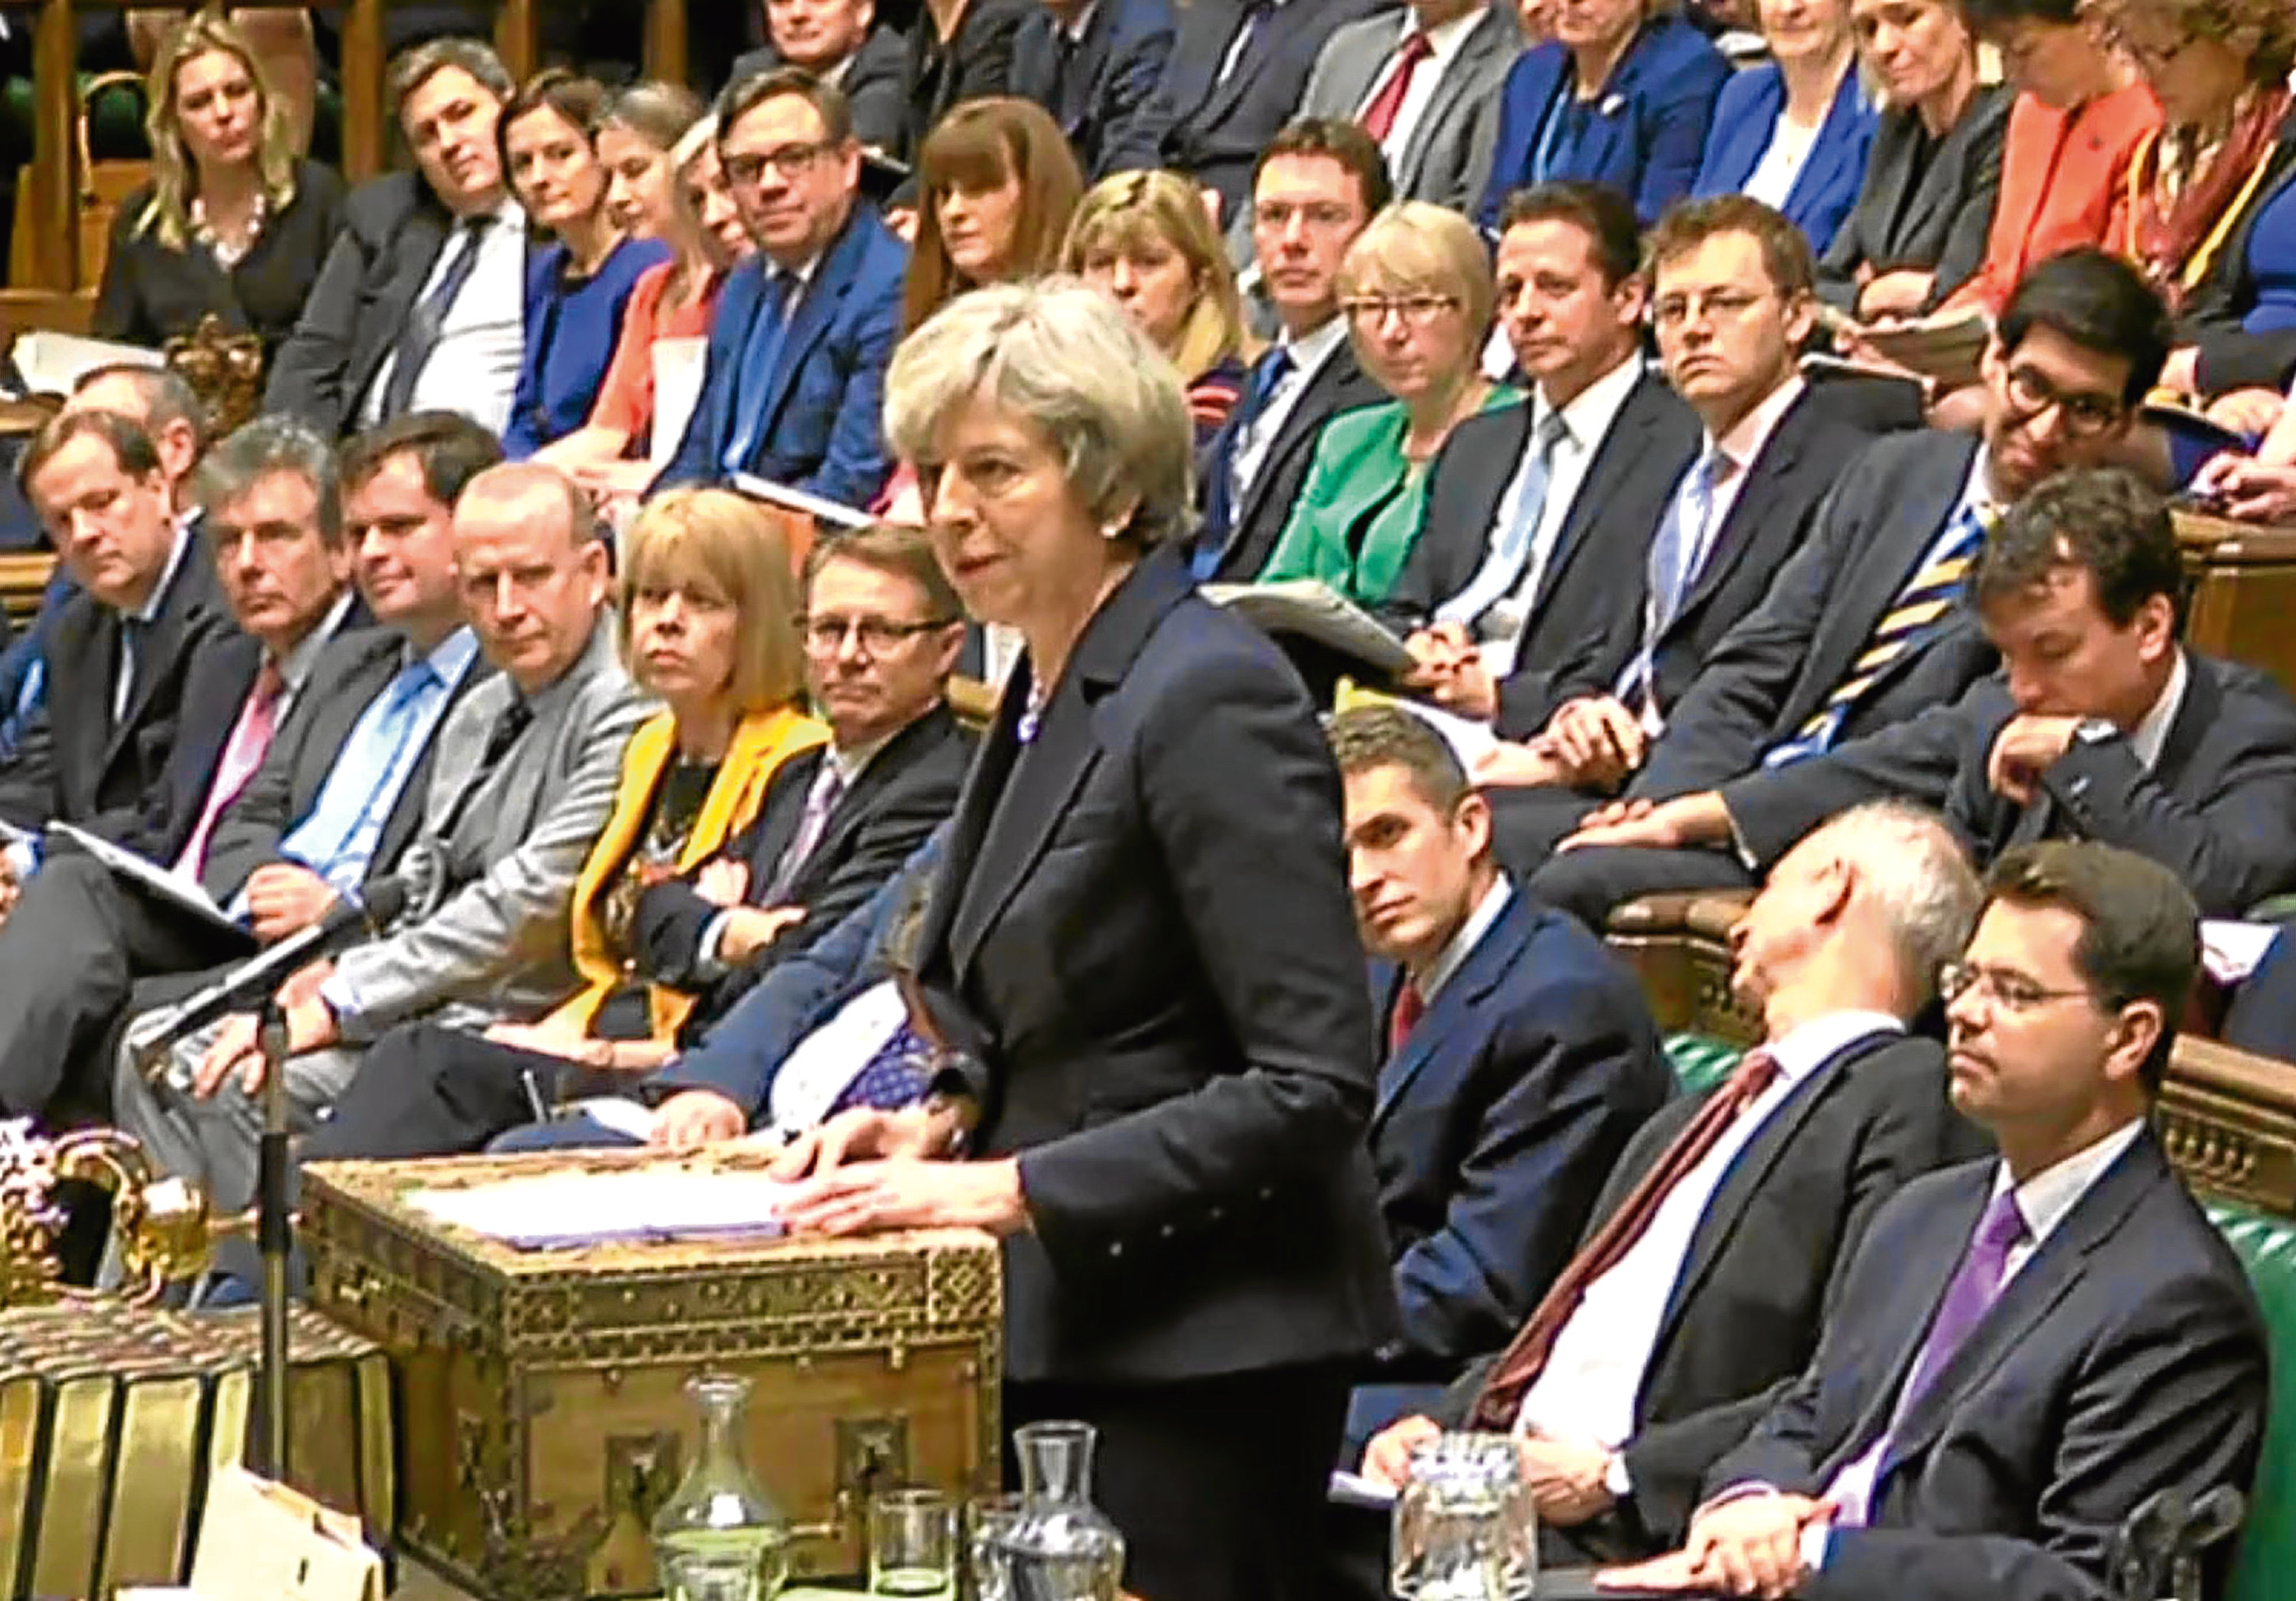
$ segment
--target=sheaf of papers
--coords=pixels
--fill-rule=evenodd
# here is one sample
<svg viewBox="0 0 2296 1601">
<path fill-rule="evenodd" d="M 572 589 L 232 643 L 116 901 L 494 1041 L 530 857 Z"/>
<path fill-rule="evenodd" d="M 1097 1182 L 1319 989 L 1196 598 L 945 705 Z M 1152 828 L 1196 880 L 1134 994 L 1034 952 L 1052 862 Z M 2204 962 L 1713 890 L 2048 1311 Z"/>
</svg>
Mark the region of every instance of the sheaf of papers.
<svg viewBox="0 0 2296 1601">
<path fill-rule="evenodd" d="M 117 365 L 163 365 L 163 357 L 157 349 L 48 330 L 29 330 L 15 337 L 9 354 L 28 394 L 70 395 L 82 375 L 101 367 Z"/>
<path fill-rule="evenodd" d="M 472 1186 L 414 1191 L 405 1203 L 443 1224 L 527 1250 L 562 1249 L 603 1243 L 708 1237 L 771 1236 L 783 1232 L 777 1213 L 789 1186 L 758 1172 L 666 1166 L 538 1173 Z"/>
<path fill-rule="evenodd" d="M 194 879 L 170 870 L 68 823 L 51 822 L 48 833 L 68 840 L 114 873 L 139 885 L 173 905 L 234 934 L 242 931 Z"/>
<path fill-rule="evenodd" d="M 2280 932 L 2279 925 L 2226 919 L 2211 919 L 2202 922 L 2202 965 L 2210 978 L 2219 984 L 2234 985 L 2253 974 Z"/>
<path fill-rule="evenodd" d="M 1332 1473 L 1326 1498 L 1334 1504 L 1382 1511 L 1391 1507 L 1397 1498 L 1397 1490 L 1383 1482 L 1341 1468 Z"/>
</svg>

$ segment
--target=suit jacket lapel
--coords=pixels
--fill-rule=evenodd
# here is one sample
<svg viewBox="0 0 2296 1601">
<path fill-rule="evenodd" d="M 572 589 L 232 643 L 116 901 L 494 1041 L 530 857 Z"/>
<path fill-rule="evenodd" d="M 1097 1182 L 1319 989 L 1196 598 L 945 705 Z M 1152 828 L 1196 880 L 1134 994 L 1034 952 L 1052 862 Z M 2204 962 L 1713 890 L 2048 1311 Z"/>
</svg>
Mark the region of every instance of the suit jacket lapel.
<svg viewBox="0 0 2296 1601">
<path fill-rule="evenodd" d="M 749 861 L 751 893 L 762 893 L 775 874 L 779 862 L 794 839 L 802 820 L 806 801 L 823 762 L 830 759 L 826 745 L 791 759 L 775 783 L 757 819 L 757 830 Z"/>
<path fill-rule="evenodd" d="M 781 344 L 761 406 L 760 439 L 766 437 L 812 346 L 824 334 L 852 281 L 852 257 L 865 244 L 865 233 L 872 214 L 857 208 L 840 238 L 823 259 L 794 311 Z"/>
<path fill-rule="evenodd" d="M 1771 521 L 1773 505 L 1779 497 L 1807 445 L 1804 435 L 1816 420 L 1813 391 L 1806 391 L 1790 407 L 1755 460 L 1745 470 L 1746 477 L 1721 526 L 1712 535 L 1711 547 L 1666 633 L 1675 635 L 1691 625 L 1700 606 L 1722 586 L 1758 531 Z"/>
<path fill-rule="evenodd" d="M 1488 11 L 1463 43 L 1460 51 L 1445 67 L 1423 113 L 1413 131 L 1399 164 L 1398 188 L 1414 187 L 1422 176 L 1436 137 L 1453 129 L 1459 102 L 1464 97 L 1480 63 L 1502 47 L 1504 33 L 1510 26 L 1496 11 Z M 1360 105 L 1364 97 L 1360 94 L 1354 103 Z"/>
<path fill-rule="evenodd" d="M 1638 380 L 1613 424 L 1599 445 L 1561 527 L 1529 612 L 1538 618 L 1585 541 L 1590 526 L 1616 503 L 1621 486 L 1636 474 L 1666 464 L 1651 461 L 1646 453 L 1662 416 L 1663 382 L 1649 371 Z"/>
<path fill-rule="evenodd" d="M 343 402 L 347 418 L 355 415 L 385 361 L 395 349 L 452 229 L 453 221 L 417 179 L 408 174 L 417 193 L 391 245 L 396 267 L 371 325 L 382 332 L 371 349 L 364 352 L 345 389 Z"/>
<path fill-rule="evenodd" d="M 2158 1144 L 2147 1131 L 2101 1176 L 2005 1288 L 1989 1310 L 1892 1429 L 1890 1452 L 1881 1466 L 1878 1485 L 1894 1466 L 1926 1447 L 1947 1423 L 1960 1398 L 1981 1386 L 2009 1352 L 2021 1343 L 2087 1270 L 2088 1259 L 2109 1240 L 2125 1216 L 2158 1185 L 2173 1182 Z M 1890 1395 L 1894 1404 L 1948 1281 L 1957 1268 L 1977 1220 L 1972 1213 L 1948 1249 L 1946 1277 L 1920 1322 L 1919 1333 L 1895 1371 Z"/>
<path fill-rule="evenodd" d="M 1453 1032 L 1464 1025 L 1475 1007 L 1507 975 L 1529 940 L 1532 913 L 1524 894 L 1518 891 L 1449 980 L 1440 987 L 1434 1000 L 1405 1042 L 1402 1051 L 1382 1068 L 1372 1128 L 1376 1131 Z"/>
<path fill-rule="evenodd" d="M 1284 418 L 1283 425 L 1266 450 L 1249 491 L 1231 516 L 1227 540 L 1231 550 L 1242 530 L 1250 525 L 1269 494 L 1284 462 L 1299 450 L 1312 447 L 1315 437 L 1332 414 L 1340 409 L 1342 394 L 1352 383 L 1365 382 L 1351 349 L 1344 342 L 1329 354 Z"/>
<path fill-rule="evenodd" d="M 845 791 L 832 811 L 809 859 L 833 860 L 844 854 L 850 836 L 857 833 L 873 812 L 882 794 L 943 738 L 955 736 L 954 717 L 943 702 L 898 732 L 874 756 Z"/>
<path fill-rule="evenodd" d="M 1210 66 L 1211 86 L 1197 114 L 1187 120 L 1199 127 L 1218 124 L 1258 76 L 1255 69 L 1268 54 L 1276 34 L 1285 27 L 1296 6 L 1284 6 L 1275 11 L 1263 21 L 1259 36 L 1225 82 L 1217 81 L 1220 65 L 1224 62 L 1245 13 L 1242 5 L 1231 4 L 1221 7 L 1228 24 L 1217 34 Z M 1204 0 L 1196 0 L 1198 5 L 1209 10 Z"/>
<path fill-rule="evenodd" d="M 159 683 L 174 673 L 196 614 L 201 613 L 215 579 L 204 541 L 193 531 L 185 535 L 178 564 L 160 609 L 136 642 L 128 696 L 121 715 L 111 723 L 101 764 L 106 770 L 119 755 L 125 740 L 140 727 Z"/>
</svg>

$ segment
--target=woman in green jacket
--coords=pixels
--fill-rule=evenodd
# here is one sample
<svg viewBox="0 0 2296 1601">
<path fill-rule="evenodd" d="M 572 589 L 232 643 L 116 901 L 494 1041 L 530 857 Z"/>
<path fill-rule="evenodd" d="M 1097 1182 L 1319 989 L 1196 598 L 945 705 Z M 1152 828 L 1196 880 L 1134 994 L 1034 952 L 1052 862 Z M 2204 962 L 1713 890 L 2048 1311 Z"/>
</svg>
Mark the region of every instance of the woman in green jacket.
<svg viewBox="0 0 2296 1601">
<path fill-rule="evenodd" d="M 1364 369 L 1392 399 L 1335 415 L 1320 431 L 1311 466 L 1260 582 L 1314 578 L 1366 607 L 1387 597 L 1417 537 L 1423 515 L 1427 466 L 1457 423 L 1479 412 L 1521 401 L 1521 392 L 1482 377 L 1476 366 L 1489 325 L 1496 294 L 1487 250 L 1471 223 L 1445 207 L 1406 200 L 1383 210 L 1348 250 L 1339 277 L 1341 299 L 1355 351 Z"/>
</svg>

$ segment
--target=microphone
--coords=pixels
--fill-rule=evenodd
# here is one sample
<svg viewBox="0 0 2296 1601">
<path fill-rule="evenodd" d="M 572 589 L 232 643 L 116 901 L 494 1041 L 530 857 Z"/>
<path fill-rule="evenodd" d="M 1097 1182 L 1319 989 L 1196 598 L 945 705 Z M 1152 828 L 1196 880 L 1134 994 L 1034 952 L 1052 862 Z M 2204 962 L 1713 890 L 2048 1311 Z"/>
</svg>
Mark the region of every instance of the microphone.
<svg viewBox="0 0 2296 1601">
<path fill-rule="evenodd" d="M 182 1003 L 161 1028 L 129 1046 L 138 1072 L 148 1080 L 155 1078 L 173 1047 L 227 1014 L 257 1006 L 270 996 L 288 976 L 311 962 L 381 933 L 404 910 L 410 895 L 406 882 L 389 876 L 370 884 L 364 894 L 344 893 L 320 919 L 242 964 Z"/>
</svg>

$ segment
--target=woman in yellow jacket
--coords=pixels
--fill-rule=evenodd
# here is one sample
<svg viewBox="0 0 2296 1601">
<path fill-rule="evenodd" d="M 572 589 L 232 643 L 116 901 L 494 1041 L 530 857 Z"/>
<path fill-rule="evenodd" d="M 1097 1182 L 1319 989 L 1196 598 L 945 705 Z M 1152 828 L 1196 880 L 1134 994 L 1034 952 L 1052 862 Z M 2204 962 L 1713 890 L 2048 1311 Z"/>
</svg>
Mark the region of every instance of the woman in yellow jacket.
<svg viewBox="0 0 2296 1601">
<path fill-rule="evenodd" d="M 615 807 L 584 865 L 574 894 L 570 952 L 584 988 L 537 1022 L 497 1024 L 481 1035 L 420 1022 L 398 1029 L 375 1045 L 311 1148 L 328 1156 L 403 1157 L 476 1150 L 502 1129 L 534 1120 L 538 1106 L 593 1086 L 603 1071 L 634 1077 L 665 1062 L 692 998 L 647 983 L 632 962 L 629 934 L 636 899 L 649 883 L 701 865 L 752 819 L 782 763 L 826 741 L 828 729 L 806 713 L 796 587 L 788 546 L 752 503 L 725 490 L 687 488 L 665 493 L 644 506 L 625 538 L 619 624 L 623 657 L 633 677 L 665 706 L 634 735 L 625 757 Z"/>
</svg>

